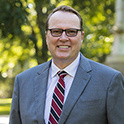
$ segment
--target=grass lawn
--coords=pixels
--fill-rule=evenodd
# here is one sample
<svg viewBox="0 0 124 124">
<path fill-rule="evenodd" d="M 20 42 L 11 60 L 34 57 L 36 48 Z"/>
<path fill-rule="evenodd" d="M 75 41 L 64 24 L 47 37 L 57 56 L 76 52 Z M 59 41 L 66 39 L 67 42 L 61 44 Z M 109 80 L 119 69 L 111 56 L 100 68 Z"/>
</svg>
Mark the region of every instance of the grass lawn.
<svg viewBox="0 0 124 124">
<path fill-rule="evenodd" d="M 11 98 L 7 98 L 9 99 L 0 99 L 0 115 L 9 115 L 10 114 L 11 102 Z"/>
</svg>

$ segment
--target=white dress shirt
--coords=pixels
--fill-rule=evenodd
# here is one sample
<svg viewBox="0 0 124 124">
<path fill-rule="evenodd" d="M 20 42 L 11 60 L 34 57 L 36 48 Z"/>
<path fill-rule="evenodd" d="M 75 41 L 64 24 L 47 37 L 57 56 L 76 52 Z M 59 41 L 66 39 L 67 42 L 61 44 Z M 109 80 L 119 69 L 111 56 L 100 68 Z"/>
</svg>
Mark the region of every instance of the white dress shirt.
<svg viewBox="0 0 124 124">
<path fill-rule="evenodd" d="M 55 87 L 59 78 L 59 76 L 57 74 L 58 71 L 63 71 L 57 67 L 53 62 L 52 60 L 51 66 L 49 70 L 49 75 L 47 89 L 46 99 L 45 106 L 45 111 L 44 115 L 45 123 L 48 124 L 50 109 L 51 107 L 52 97 L 54 90 Z M 67 72 L 68 73 L 64 78 L 65 86 L 65 90 L 64 103 L 66 99 L 68 94 L 74 78 L 77 70 L 80 58 L 80 53 L 79 53 L 77 58 L 69 65 L 65 68 L 63 70 Z"/>
</svg>

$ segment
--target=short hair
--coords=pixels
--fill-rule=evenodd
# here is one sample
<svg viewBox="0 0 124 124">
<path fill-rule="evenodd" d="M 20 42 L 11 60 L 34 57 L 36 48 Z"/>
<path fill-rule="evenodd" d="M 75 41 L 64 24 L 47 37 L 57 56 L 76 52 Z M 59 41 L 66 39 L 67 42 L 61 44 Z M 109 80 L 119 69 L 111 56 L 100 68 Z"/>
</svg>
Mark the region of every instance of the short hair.
<svg viewBox="0 0 124 124">
<path fill-rule="evenodd" d="M 83 27 L 83 21 L 81 15 L 74 9 L 68 6 L 64 5 L 60 6 L 54 9 L 48 16 L 46 22 L 46 32 L 48 29 L 49 23 L 48 25 L 50 17 L 56 12 L 58 11 L 69 12 L 73 13 L 78 16 L 78 17 L 80 21 L 80 27 L 83 31 L 82 25 Z"/>
</svg>

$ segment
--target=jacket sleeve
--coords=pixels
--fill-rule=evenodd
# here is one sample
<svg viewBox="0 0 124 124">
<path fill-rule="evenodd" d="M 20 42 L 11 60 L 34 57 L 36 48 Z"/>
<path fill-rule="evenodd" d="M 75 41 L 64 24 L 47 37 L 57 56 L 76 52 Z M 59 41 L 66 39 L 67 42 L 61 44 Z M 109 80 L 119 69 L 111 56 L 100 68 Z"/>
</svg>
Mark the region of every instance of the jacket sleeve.
<svg viewBox="0 0 124 124">
<path fill-rule="evenodd" d="M 19 88 L 18 79 L 16 76 L 15 81 L 14 88 L 12 100 L 11 108 L 10 115 L 9 124 L 21 124 L 20 112 L 19 107 Z"/>
<path fill-rule="evenodd" d="M 123 74 L 117 73 L 113 76 L 113 77 L 108 88 L 107 101 L 107 111 L 108 123 L 111 124 L 124 124 L 124 79 L 122 75 Z"/>
</svg>

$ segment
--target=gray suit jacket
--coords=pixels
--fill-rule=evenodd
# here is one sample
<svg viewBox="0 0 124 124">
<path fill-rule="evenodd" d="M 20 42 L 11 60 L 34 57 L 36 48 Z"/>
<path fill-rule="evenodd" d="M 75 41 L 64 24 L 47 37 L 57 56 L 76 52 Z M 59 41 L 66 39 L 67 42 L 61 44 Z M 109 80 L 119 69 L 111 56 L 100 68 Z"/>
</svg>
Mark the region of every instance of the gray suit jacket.
<svg viewBox="0 0 124 124">
<path fill-rule="evenodd" d="M 117 71 L 111 68 L 88 59 L 81 55 L 80 63 L 78 68 L 72 85 L 66 101 L 64 105 L 59 124 L 124 124 L 124 79 L 120 72 Z M 10 120 L 9 124 L 45 124 L 44 119 L 44 115 L 45 101 L 46 93 L 48 78 L 49 69 L 51 62 L 51 61 L 45 63 L 32 68 L 25 71 L 16 76 L 12 103 L 10 116 Z"/>
</svg>

